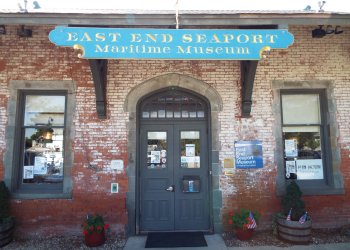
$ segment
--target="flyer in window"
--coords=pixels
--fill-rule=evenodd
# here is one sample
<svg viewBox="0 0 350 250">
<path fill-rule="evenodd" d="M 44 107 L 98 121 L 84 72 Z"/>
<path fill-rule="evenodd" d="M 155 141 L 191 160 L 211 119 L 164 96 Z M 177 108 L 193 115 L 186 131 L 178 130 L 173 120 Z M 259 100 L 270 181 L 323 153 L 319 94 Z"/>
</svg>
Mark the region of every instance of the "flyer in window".
<svg viewBox="0 0 350 250">
<path fill-rule="evenodd" d="M 286 161 L 286 178 L 291 178 L 292 174 L 296 174 L 296 163 L 293 159 L 293 161 Z"/>
<path fill-rule="evenodd" d="M 40 175 L 47 174 L 47 165 L 46 167 L 47 158 L 45 157 L 40 156 L 36 156 L 34 160 L 34 174 L 36 175 Z"/>
<path fill-rule="evenodd" d="M 160 163 L 161 153 L 160 151 L 151 151 L 151 163 Z"/>
<path fill-rule="evenodd" d="M 24 166 L 23 169 L 23 179 L 33 179 L 34 177 L 34 166 Z"/>
<path fill-rule="evenodd" d="M 185 156 L 181 156 L 181 166 L 184 168 L 200 168 L 200 156 L 195 156 L 191 157 Z"/>
<path fill-rule="evenodd" d="M 298 155 L 297 144 L 297 140 L 295 139 L 286 139 L 285 142 L 285 156 L 288 157 L 297 157 Z"/>
<path fill-rule="evenodd" d="M 310 179 L 322 179 L 324 178 L 323 173 L 323 166 L 322 159 L 308 159 L 304 160 L 298 160 L 296 161 L 297 169 L 297 179 L 305 180 Z"/>
<path fill-rule="evenodd" d="M 186 156 L 191 157 L 195 156 L 195 144 L 186 144 Z"/>
</svg>

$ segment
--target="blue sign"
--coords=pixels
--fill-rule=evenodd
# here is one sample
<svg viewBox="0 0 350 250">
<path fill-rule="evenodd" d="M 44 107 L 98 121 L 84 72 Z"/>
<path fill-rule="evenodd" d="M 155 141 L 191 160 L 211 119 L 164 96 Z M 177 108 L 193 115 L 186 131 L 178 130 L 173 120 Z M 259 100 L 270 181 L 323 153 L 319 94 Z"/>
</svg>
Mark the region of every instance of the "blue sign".
<svg viewBox="0 0 350 250">
<path fill-rule="evenodd" d="M 72 47 L 81 51 L 79 57 L 90 59 L 170 59 L 197 60 L 259 60 L 264 56 L 263 53 L 272 49 L 284 49 L 293 44 L 294 39 L 293 35 L 286 30 L 280 30 L 276 29 L 268 30 L 247 30 L 239 29 L 235 30 L 191 29 L 142 29 L 120 28 L 105 28 L 71 27 L 58 26 L 48 34 L 50 41 L 58 46 Z"/>
<path fill-rule="evenodd" d="M 235 144 L 235 164 L 236 168 L 262 168 L 263 166 L 262 149 L 262 142 L 257 140 L 252 140 L 254 141 L 236 141 Z"/>
</svg>

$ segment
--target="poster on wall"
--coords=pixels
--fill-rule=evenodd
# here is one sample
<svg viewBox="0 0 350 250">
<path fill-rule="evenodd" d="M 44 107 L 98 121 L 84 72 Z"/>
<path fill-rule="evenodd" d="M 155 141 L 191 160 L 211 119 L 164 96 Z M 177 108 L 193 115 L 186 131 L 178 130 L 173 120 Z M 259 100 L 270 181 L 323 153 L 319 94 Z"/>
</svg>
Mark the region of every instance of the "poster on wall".
<svg viewBox="0 0 350 250">
<path fill-rule="evenodd" d="M 234 162 L 232 158 L 225 158 L 224 161 L 223 169 L 224 173 L 226 176 L 231 175 L 235 174 L 234 173 Z"/>
<path fill-rule="evenodd" d="M 309 159 L 305 160 L 297 160 L 296 162 L 297 174 L 297 178 L 298 180 L 315 179 L 322 179 L 324 178 L 323 173 L 323 168 L 322 159 Z"/>
<path fill-rule="evenodd" d="M 262 149 L 262 142 L 258 140 L 254 140 L 250 141 L 236 141 L 235 144 L 235 164 L 236 168 L 262 168 L 263 166 Z"/>
</svg>

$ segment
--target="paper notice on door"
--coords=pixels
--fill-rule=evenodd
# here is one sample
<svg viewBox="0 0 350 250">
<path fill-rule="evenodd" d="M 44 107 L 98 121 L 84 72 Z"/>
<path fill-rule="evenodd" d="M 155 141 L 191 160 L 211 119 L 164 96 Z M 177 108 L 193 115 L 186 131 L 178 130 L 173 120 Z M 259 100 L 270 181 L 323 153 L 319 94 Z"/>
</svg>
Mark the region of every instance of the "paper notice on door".
<svg viewBox="0 0 350 250">
<path fill-rule="evenodd" d="M 190 157 L 194 157 L 195 155 L 195 144 L 186 144 L 186 156 Z"/>
<path fill-rule="evenodd" d="M 181 166 L 184 168 L 200 168 L 200 157 L 198 156 L 189 157 L 187 156 L 182 156 L 181 159 Z"/>
<path fill-rule="evenodd" d="M 161 152 L 159 151 L 151 151 L 151 163 L 160 163 L 161 156 Z"/>
</svg>

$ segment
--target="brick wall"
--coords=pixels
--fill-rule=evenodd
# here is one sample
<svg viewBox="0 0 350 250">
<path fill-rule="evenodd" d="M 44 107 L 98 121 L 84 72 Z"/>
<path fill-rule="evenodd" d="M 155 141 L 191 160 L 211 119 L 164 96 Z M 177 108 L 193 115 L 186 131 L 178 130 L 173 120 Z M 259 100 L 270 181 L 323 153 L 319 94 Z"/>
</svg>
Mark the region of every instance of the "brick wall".
<svg viewBox="0 0 350 250">
<path fill-rule="evenodd" d="M 16 200 L 12 203 L 13 211 L 18 220 L 20 229 L 27 234 L 42 233 L 80 233 L 80 225 L 83 217 L 89 212 L 98 212 L 104 214 L 106 221 L 110 223 L 114 231 L 122 232 L 127 222 L 125 199 L 128 185 L 126 173 L 117 174 L 110 170 L 110 162 L 114 159 L 123 159 L 125 169 L 128 163 L 127 140 L 128 114 L 123 111 L 125 97 L 132 88 L 145 81 L 156 76 L 171 72 L 192 76 L 209 84 L 219 92 L 223 101 L 223 109 L 219 116 L 219 140 L 221 145 L 220 160 L 233 157 L 234 140 L 258 139 L 263 141 L 264 168 L 256 170 L 236 170 L 233 176 L 221 176 L 220 184 L 223 194 L 223 214 L 243 206 L 260 209 L 263 214 L 263 226 L 269 226 L 271 214 L 279 210 L 279 201 L 275 194 L 276 171 L 277 167 L 274 161 L 275 141 L 273 134 L 274 117 L 272 112 L 272 96 L 271 84 L 273 80 L 332 80 L 335 84 L 334 94 L 337 107 L 337 121 L 339 125 L 339 144 L 342 154 L 342 169 L 346 193 L 349 193 L 350 134 L 349 130 L 350 102 L 350 40 L 345 38 L 350 29 L 345 27 L 342 35 L 330 35 L 320 39 L 311 39 L 311 30 L 315 27 L 289 27 L 295 38 L 295 43 L 288 50 L 272 50 L 265 61 L 260 61 L 255 82 L 251 118 L 240 119 L 240 70 L 238 61 L 198 61 L 110 60 L 108 66 L 107 104 L 108 118 L 100 121 L 96 114 L 94 89 L 89 66 L 86 60 L 79 59 L 71 48 L 59 48 L 49 42 L 47 36 L 52 27 L 33 27 L 33 38 L 18 38 L 16 32 L 17 26 L 8 26 L 6 35 L 0 37 L 0 158 L 6 150 L 5 129 L 7 122 L 7 101 L 9 94 L 7 86 L 11 80 L 74 80 L 77 85 L 77 105 L 74 121 L 76 130 L 73 144 L 74 164 L 72 169 L 73 195 L 71 200 Z M 343 195 L 305 197 L 307 206 L 317 226 L 338 226 L 350 222 L 350 204 L 345 202 L 350 198 L 347 194 Z M 110 182 L 118 182 L 120 193 L 110 194 Z M 5 174 L 2 160 L 0 166 L 0 179 Z M 90 163 L 95 168 L 88 168 Z"/>
</svg>

